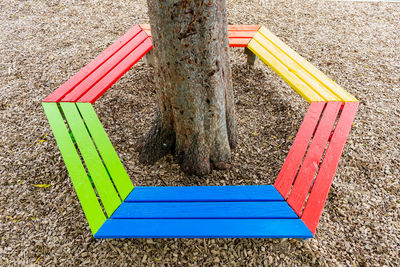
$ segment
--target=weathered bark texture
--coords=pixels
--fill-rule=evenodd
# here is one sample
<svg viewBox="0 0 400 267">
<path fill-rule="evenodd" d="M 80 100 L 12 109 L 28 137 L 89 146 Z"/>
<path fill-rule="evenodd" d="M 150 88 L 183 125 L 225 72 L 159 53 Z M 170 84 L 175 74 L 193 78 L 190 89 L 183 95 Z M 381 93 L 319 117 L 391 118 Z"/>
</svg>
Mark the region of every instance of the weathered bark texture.
<svg viewBox="0 0 400 267">
<path fill-rule="evenodd" d="M 182 0 L 170 0 L 166 1 L 148 0 L 149 13 L 152 34 L 155 74 L 155 82 L 157 89 L 158 108 L 153 127 L 139 144 L 140 158 L 141 162 L 152 164 L 170 152 L 176 156 L 183 171 L 190 174 L 203 175 L 210 173 L 212 169 L 225 169 L 229 168 L 231 149 L 235 147 L 237 142 L 234 109 L 234 102 L 228 51 L 228 38 L 225 0 L 206 0 L 202 1 Z"/>
</svg>

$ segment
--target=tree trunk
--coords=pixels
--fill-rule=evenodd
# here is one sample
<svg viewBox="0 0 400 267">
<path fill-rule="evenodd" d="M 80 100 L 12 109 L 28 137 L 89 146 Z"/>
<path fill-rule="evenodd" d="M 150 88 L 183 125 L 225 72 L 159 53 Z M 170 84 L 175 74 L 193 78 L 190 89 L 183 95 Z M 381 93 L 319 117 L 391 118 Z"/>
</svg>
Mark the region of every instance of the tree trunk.
<svg viewBox="0 0 400 267">
<path fill-rule="evenodd" d="M 234 111 L 234 103 L 228 51 L 228 37 L 225 0 L 205 0 L 201 1 L 183 0 L 170 0 L 164 1 L 148 0 L 148 5 L 152 35 L 155 71 L 155 83 L 157 91 L 158 107 L 154 123 L 147 135 L 139 142 L 140 162 L 152 164 L 170 152 L 175 155 L 183 171 L 189 174 L 204 175 L 210 173 L 212 169 L 226 169 L 230 167 L 230 159 L 231 149 L 237 145 Z"/>
</svg>

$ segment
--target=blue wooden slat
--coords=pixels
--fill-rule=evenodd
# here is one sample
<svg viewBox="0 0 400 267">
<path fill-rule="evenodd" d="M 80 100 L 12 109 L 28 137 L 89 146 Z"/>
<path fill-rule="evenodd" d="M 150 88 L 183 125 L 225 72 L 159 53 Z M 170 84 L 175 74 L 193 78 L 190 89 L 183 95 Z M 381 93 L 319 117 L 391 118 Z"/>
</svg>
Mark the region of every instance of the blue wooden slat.
<svg viewBox="0 0 400 267">
<path fill-rule="evenodd" d="M 228 201 L 282 201 L 283 199 L 277 190 L 271 185 L 258 185 L 256 186 L 198 186 L 176 187 L 135 187 L 130 194 L 125 200 L 125 202 L 185 202 L 183 201 L 192 202 L 198 201 L 203 202 Z"/>
<path fill-rule="evenodd" d="M 313 235 L 300 219 L 108 219 L 95 235 L 95 238 L 305 238 L 311 238 Z"/>
<path fill-rule="evenodd" d="M 185 218 L 185 219 L 206 218 L 298 218 L 298 217 L 285 201 L 275 201 L 271 202 L 152 202 L 130 203 L 123 203 L 114 213 L 110 218 L 119 219 L 142 219 Z"/>
</svg>

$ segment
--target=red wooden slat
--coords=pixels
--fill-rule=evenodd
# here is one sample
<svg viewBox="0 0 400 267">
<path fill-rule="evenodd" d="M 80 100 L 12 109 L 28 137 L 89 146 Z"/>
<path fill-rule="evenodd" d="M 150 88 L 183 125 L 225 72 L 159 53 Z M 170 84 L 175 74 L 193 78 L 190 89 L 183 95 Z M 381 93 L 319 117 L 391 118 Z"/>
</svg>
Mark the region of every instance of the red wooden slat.
<svg viewBox="0 0 400 267">
<path fill-rule="evenodd" d="M 322 157 L 327 145 L 330 134 L 333 128 L 341 106 L 342 102 L 328 102 L 325 109 L 314 136 L 295 181 L 291 191 L 287 200 L 288 203 L 298 215 L 300 215 L 312 183 L 321 161 Z"/>
<path fill-rule="evenodd" d="M 136 25 L 132 28 L 124 35 L 109 47 L 91 62 L 83 68 L 66 82 L 51 94 L 44 99 L 43 102 L 58 102 L 67 94 L 72 90 L 87 77 L 100 66 L 117 52 L 128 42 L 133 38 L 141 31 L 140 27 Z"/>
<path fill-rule="evenodd" d="M 228 31 L 228 35 L 229 39 L 234 38 L 253 38 L 256 33 L 255 31 Z"/>
<path fill-rule="evenodd" d="M 343 150 L 352 125 L 359 103 L 357 102 L 346 102 L 337 124 L 331 141 L 328 148 L 312 189 L 301 218 L 313 234 L 315 233 L 319 219 L 322 213 L 329 191 L 331 185 Z"/>
<path fill-rule="evenodd" d="M 307 112 L 298 132 L 291 148 L 286 159 L 274 184 L 275 188 L 279 191 L 282 196 L 286 199 L 293 183 L 296 174 L 298 170 L 317 125 L 322 112 L 326 102 L 312 102 Z"/>
<path fill-rule="evenodd" d="M 109 72 L 114 68 L 130 53 L 137 47 L 147 38 L 147 34 L 142 31 L 134 38 L 116 53 L 113 56 L 97 69 L 88 77 L 77 86 L 69 93 L 62 99 L 62 102 L 75 102 L 83 95 L 93 86 L 98 82 Z"/>
<path fill-rule="evenodd" d="M 149 37 L 153 36 L 151 35 L 151 31 L 152 30 L 146 29 L 144 30 Z"/>
<path fill-rule="evenodd" d="M 228 25 L 228 31 L 251 31 L 255 32 L 258 31 L 261 26 L 262 25 Z"/>
<path fill-rule="evenodd" d="M 151 29 L 150 24 L 137 24 L 144 30 L 150 30 Z"/>
<path fill-rule="evenodd" d="M 229 46 L 232 47 L 247 47 L 248 43 L 253 39 L 251 38 L 229 38 Z"/>
<path fill-rule="evenodd" d="M 131 53 L 116 67 L 111 71 L 101 80 L 80 98 L 77 102 L 89 102 L 93 104 L 103 93 L 107 90 L 123 75 L 135 64 L 149 51 L 153 48 L 152 43 L 150 38 L 147 38 L 144 42 Z"/>
</svg>

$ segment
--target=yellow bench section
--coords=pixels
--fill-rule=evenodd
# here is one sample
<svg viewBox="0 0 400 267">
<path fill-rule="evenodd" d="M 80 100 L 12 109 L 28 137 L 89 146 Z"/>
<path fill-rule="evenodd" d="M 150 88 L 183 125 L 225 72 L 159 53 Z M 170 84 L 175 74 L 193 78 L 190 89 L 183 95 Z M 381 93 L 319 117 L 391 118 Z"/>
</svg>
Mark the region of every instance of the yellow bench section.
<svg viewBox="0 0 400 267">
<path fill-rule="evenodd" d="M 298 93 L 309 102 L 328 102 L 332 101 L 349 102 L 359 102 L 356 98 L 342 88 L 302 57 L 273 34 L 269 30 L 262 26 L 249 43 L 247 47 L 265 63 L 269 66 Z"/>
</svg>

